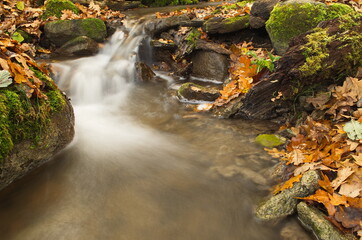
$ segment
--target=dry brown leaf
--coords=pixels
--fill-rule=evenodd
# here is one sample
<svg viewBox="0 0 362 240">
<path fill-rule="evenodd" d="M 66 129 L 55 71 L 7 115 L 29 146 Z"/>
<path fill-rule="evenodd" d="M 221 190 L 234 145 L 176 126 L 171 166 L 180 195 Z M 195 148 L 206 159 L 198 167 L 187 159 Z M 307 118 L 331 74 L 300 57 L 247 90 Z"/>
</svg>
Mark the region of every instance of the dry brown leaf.
<svg viewBox="0 0 362 240">
<path fill-rule="evenodd" d="M 350 167 L 344 167 L 340 169 L 339 168 L 337 174 L 337 178 L 332 181 L 331 185 L 335 190 L 339 187 L 340 187 L 343 182 L 354 173 L 353 169 Z"/>
<path fill-rule="evenodd" d="M 302 176 L 302 174 L 295 176 L 291 178 L 282 184 L 277 186 L 273 192 L 273 194 L 276 194 L 286 189 L 292 188 L 294 184 L 294 183 L 299 182 Z"/>
</svg>

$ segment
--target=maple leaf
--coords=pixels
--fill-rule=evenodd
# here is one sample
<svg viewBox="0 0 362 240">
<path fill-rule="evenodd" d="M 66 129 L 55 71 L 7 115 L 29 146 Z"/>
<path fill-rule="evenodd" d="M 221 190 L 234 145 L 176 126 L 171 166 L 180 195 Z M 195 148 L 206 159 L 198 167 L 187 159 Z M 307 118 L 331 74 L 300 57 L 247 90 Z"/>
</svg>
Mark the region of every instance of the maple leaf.
<svg viewBox="0 0 362 240">
<path fill-rule="evenodd" d="M 286 189 L 292 188 L 294 185 L 294 183 L 299 182 L 302 176 L 302 174 L 295 176 L 291 178 L 282 184 L 277 186 L 273 192 L 274 195 Z"/>
<path fill-rule="evenodd" d="M 315 193 L 315 194 L 302 198 L 298 198 L 304 200 L 310 200 L 321 203 L 324 205 L 328 212 L 329 216 L 333 216 L 334 215 L 336 211 L 335 207 L 330 201 L 331 195 L 327 192 L 321 189 L 318 189 Z"/>
</svg>

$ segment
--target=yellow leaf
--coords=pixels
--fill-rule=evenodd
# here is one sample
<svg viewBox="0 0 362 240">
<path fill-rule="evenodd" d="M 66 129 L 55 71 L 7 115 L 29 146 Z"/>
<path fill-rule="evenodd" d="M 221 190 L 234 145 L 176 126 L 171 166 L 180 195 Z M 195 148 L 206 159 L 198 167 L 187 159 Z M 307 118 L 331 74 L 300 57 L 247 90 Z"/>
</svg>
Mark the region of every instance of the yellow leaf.
<svg viewBox="0 0 362 240">
<path fill-rule="evenodd" d="M 302 174 L 301 174 L 297 176 L 295 176 L 291 178 L 285 182 L 280 186 L 277 186 L 275 190 L 274 189 L 273 194 L 276 194 L 286 189 L 288 189 L 292 187 L 293 187 L 293 186 L 295 182 L 299 182 L 302 176 Z"/>
</svg>

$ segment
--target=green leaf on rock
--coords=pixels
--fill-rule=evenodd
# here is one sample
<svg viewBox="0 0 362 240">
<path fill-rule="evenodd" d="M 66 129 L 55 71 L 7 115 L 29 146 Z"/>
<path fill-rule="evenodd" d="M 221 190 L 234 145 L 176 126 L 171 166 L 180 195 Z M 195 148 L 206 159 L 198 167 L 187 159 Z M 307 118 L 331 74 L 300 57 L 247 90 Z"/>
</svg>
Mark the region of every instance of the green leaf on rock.
<svg viewBox="0 0 362 240">
<path fill-rule="evenodd" d="M 24 37 L 18 32 L 14 32 L 12 36 L 11 37 L 12 39 L 18 41 L 20 43 L 24 41 Z"/>
<path fill-rule="evenodd" d="M 284 144 L 286 141 L 286 139 L 278 135 L 272 134 L 260 134 L 262 135 L 258 135 L 255 139 L 255 141 L 265 147 L 271 148 L 272 147 L 278 146 Z"/>
<path fill-rule="evenodd" d="M 9 72 L 6 70 L 0 70 L 0 88 L 6 87 L 10 85 L 12 82 L 11 76 L 10 72 Z"/>
<path fill-rule="evenodd" d="M 362 139 L 362 123 L 361 123 L 357 121 L 352 120 L 348 122 L 347 122 L 343 128 L 343 129 L 347 134 L 348 138 L 349 138 L 352 140 L 357 140 Z"/>
<path fill-rule="evenodd" d="M 25 5 L 23 1 L 18 1 L 16 4 L 16 8 L 19 10 L 23 11 L 25 7 Z"/>
</svg>

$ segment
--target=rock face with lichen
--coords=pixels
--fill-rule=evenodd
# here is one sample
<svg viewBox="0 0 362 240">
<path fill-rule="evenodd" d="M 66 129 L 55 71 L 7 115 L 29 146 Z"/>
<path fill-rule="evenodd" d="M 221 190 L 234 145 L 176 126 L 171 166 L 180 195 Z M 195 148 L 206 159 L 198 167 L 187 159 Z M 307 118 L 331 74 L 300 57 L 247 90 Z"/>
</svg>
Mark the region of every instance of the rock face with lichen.
<svg viewBox="0 0 362 240">
<path fill-rule="evenodd" d="M 39 99 L 28 98 L 20 85 L 11 85 L 0 90 L 0 150 L 0 189 L 5 187 L 15 180 L 23 176 L 45 162 L 70 143 L 74 135 L 74 117 L 73 110 L 68 100 L 55 85 L 52 80 L 39 72 L 37 72 L 38 76 L 45 83 L 44 94 L 48 97 Z"/>
<path fill-rule="evenodd" d="M 266 28 L 275 49 L 278 54 L 283 54 L 288 47 L 289 43 L 292 38 L 308 31 L 317 26 L 320 22 L 333 19 L 343 15 L 354 11 L 352 8 L 344 4 L 332 4 L 328 6 L 319 2 L 300 0 L 290 0 L 285 2 L 279 3 L 276 5 L 271 13 L 270 17 L 266 23 Z"/>
<path fill-rule="evenodd" d="M 291 108 L 300 94 L 315 86 L 324 87 L 343 80 L 348 76 L 353 76 L 362 65 L 362 15 L 358 14 L 352 13 L 333 20 L 323 22 L 317 27 L 305 34 L 299 36 L 293 39 L 288 50 L 278 62 L 278 66 L 275 72 L 270 75 L 265 77 L 257 84 L 252 87 L 245 97 L 243 104 L 234 115 L 236 117 L 255 119 L 269 119 L 274 118 L 283 113 L 287 113 Z M 275 98 L 277 93 L 283 97 L 270 101 Z"/>
<path fill-rule="evenodd" d="M 234 32 L 247 28 L 249 25 L 249 15 L 245 15 L 243 16 L 239 16 L 228 18 L 224 18 L 216 17 L 212 18 L 205 22 L 203 26 L 203 30 L 209 34 L 221 34 Z"/>
</svg>

